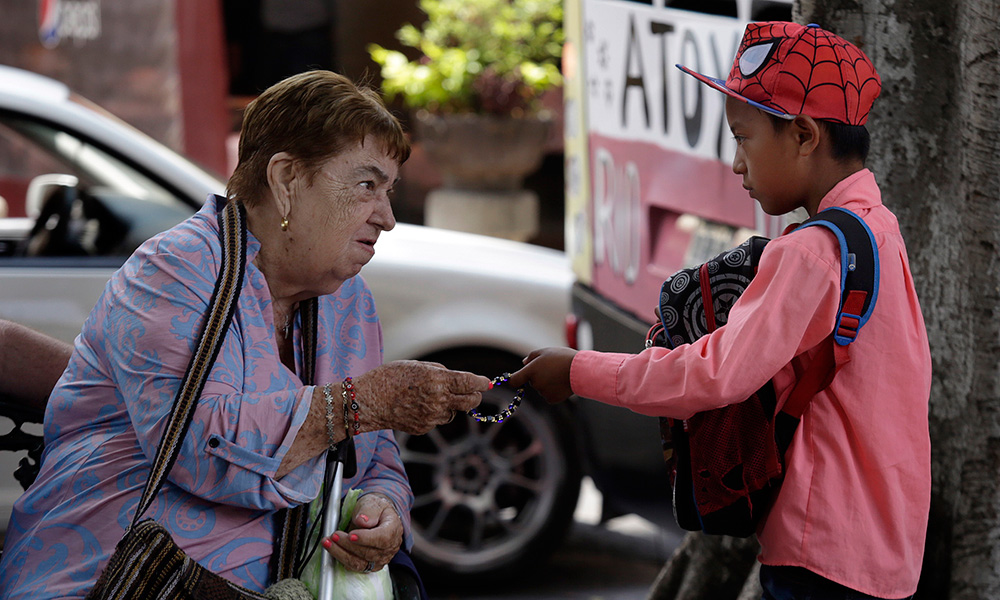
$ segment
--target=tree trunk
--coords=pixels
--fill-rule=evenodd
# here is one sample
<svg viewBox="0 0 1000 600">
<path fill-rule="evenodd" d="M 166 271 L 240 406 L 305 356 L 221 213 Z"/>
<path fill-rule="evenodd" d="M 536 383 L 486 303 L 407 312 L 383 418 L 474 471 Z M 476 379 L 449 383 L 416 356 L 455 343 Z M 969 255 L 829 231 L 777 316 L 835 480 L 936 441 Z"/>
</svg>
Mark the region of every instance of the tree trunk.
<svg viewBox="0 0 1000 600">
<path fill-rule="evenodd" d="M 686 535 L 682 543 L 658 575 L 649 592 L 646 600 L 690 600 L 709 599 L 716 600 L 735 599 L 739 596 L 754 565 L 759 546 L 754 537 L 745 539 L 720 536 L 709 536 L 695 531 Z"/>
<path fill-rule="evenodd" d="M 857 44 L 871 57 L 883 80 L 883 90 L 867 123 L 873 139 L 869 165 L 881 185 L 884 203 L 897 215 L 906 244 L 930 340 L 934 369 L 930 411 L 933 488 L 929 529 L 918 599 L 953 600 L 1000 598 L 1000 3 L 995 0 L 797 0 L 793 20 L 802 23 L 815 22 Z M 683 595 L 676 582 L 690 579 L 686 567 L 705 569 L 726 551 L 701 538 L 687 539 L 661 574 L 663 587 L 652 589 L 650 599 L 736 598 L 731 594 Z M 675 595 L 652 593 L 676 589 Z"/>
<path fill-rule="evenodd" d="M 1000 170 L 1000 5 L 994 0 L 913 0 L 904 4 L 890 0 L 801 0 L 798 7 L 800 22 L 817 22 L 849 38 L 860 40 L 882 76 L 884 89 L 869 122 L 873 143 L 871 166 L 880 182 L 885 203 L 897 214 L 907 245 L 930 340 L 934 372 L 930 411 L 933 464 L 933 488 L 930 524 L 919 598 L 960 600 L 1000 597 L 1000 383 L 1000 227 Z"/>
</svg>

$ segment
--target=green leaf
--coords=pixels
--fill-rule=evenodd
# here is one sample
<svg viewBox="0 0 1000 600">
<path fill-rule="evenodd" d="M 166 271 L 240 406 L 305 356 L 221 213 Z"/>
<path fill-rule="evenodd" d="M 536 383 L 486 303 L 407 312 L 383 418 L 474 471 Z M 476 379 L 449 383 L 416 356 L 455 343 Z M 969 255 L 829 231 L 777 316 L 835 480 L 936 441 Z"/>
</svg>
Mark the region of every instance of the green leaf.
<svg viewBox="0 0 1000 600">
<path fill-rule="evenodd" d="M 419 49 L 423 56 L 412 62 L 402 54 L 373 44 L 367 48 L 373 60 L 380 65 L 384 92 L 389 98 L 401 93 L 406 106 L 431 110 L 474 111 L 484 106 L 496 111 L 524 111 L 546 90 L 562 84 L 559 70 L 564 34 L 562 28 L 562 0 L 420 0 L 419 6 L 428 18 L 418 27 L 407 23 L 395 34 L 403 45 Z M 519 85 L 519 104 L 511 105 L 508 85 Z M 495 98 L 483 94 L 505 94 Z M 501 81 L 511 82 L 500 86 Z"/>
</svg>

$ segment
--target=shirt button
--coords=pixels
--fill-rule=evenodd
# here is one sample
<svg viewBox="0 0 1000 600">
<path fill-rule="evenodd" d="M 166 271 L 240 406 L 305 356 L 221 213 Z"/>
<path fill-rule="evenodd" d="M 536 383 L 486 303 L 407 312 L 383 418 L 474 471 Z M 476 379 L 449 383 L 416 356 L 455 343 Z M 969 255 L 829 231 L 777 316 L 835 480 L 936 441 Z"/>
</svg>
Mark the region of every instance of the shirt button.
<svg viewBox="0 0 1000 600">
<path fill-rule="evenodd" d="M 220 444 L 219 440 L 218 439 L 213 437 L 209 441 L 209 446 L 212 448 L 218 448 Z"/>
</svg>

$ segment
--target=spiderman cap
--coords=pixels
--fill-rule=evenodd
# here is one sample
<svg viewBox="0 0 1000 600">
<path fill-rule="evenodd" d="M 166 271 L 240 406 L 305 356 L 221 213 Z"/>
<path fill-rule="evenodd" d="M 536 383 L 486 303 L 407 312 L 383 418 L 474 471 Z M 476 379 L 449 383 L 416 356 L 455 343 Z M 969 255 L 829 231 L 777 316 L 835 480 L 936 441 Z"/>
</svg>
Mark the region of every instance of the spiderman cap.
<svg viewBox="0 0 1000 600">
<path fill-rule="evenodd" d="M 748 24 L 728 78 L 724 81 L 698 73 L 682 65 L 676 66 L 709 86 L 773 115 L 790 120 L 799 115 L 850 125 L 865 125 L 873 103 L 881 91 L 881 80 L 869 58 L 850 42 L 813 24 L 805 26 L 789 22 L 758 22 Z"/>
</svg>

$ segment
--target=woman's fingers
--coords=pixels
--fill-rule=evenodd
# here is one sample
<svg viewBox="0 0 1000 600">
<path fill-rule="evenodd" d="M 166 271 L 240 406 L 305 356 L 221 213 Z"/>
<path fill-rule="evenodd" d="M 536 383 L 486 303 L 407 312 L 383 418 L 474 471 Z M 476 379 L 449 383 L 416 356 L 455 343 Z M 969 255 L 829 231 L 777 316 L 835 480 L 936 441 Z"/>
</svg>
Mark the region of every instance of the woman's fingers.
<svg viewBox="0 0 1000 600">
<path fill-rule="evenodd" d="M 364 533 L 371 533 L 364 530 L 354 530 L 350 532 L 337 532 L 330 538 L 326 538 L 322 544 L 329 554 L 348 569 L 356 572 L 379 571 L 387 565 L 398 550 L 398 546 L 392 551 L 373 546 L 370 546 L 360 542 Z"/>
<path fill-rule="evenodd" d="M 359 571 L 378 571 L 388 564 L 402 544 L 403 534 L 403 527 L 397 512 L 388 498 L 379 493 L 363 494 L 359 499 L 352 520 L 354 527 L 350 532 L 337 532 L 331 537 L 324 541 L 324 546 L 330 554 L 350 570 Z"/>
<path fill-rule="evenodd" d="M 449 379 L 448 385 L 448 389 L 455 394 L 464 395 L 474 392 L 484 392 L 491 388 L 491 380 L 487 377 L 464 371 L 447 371 Z"/>
<path fill-rule="evenodd" d="M 482 395 L 479 391 L 474 393 L 455 395 L 455 402 L 453 410 L 460 412 L 465 412 L 479 406 L 482 400 Z"/>
<path fill-rule="evenodd" d="M 413 434 L 422 434 L 437 426 L 449 421 L 455 412 L 471 410 L 481 402 L 481 393 L 491 387 L 490 378 L 463 371 L 451 371 L 436 363 L 417 361 L 395 361 L 381 366 L 356 379 L 355 385 L 358 401 L 363 410 L 361 421 L 371 423 L 372 429 L 398 429 Z"/>
</svg>

